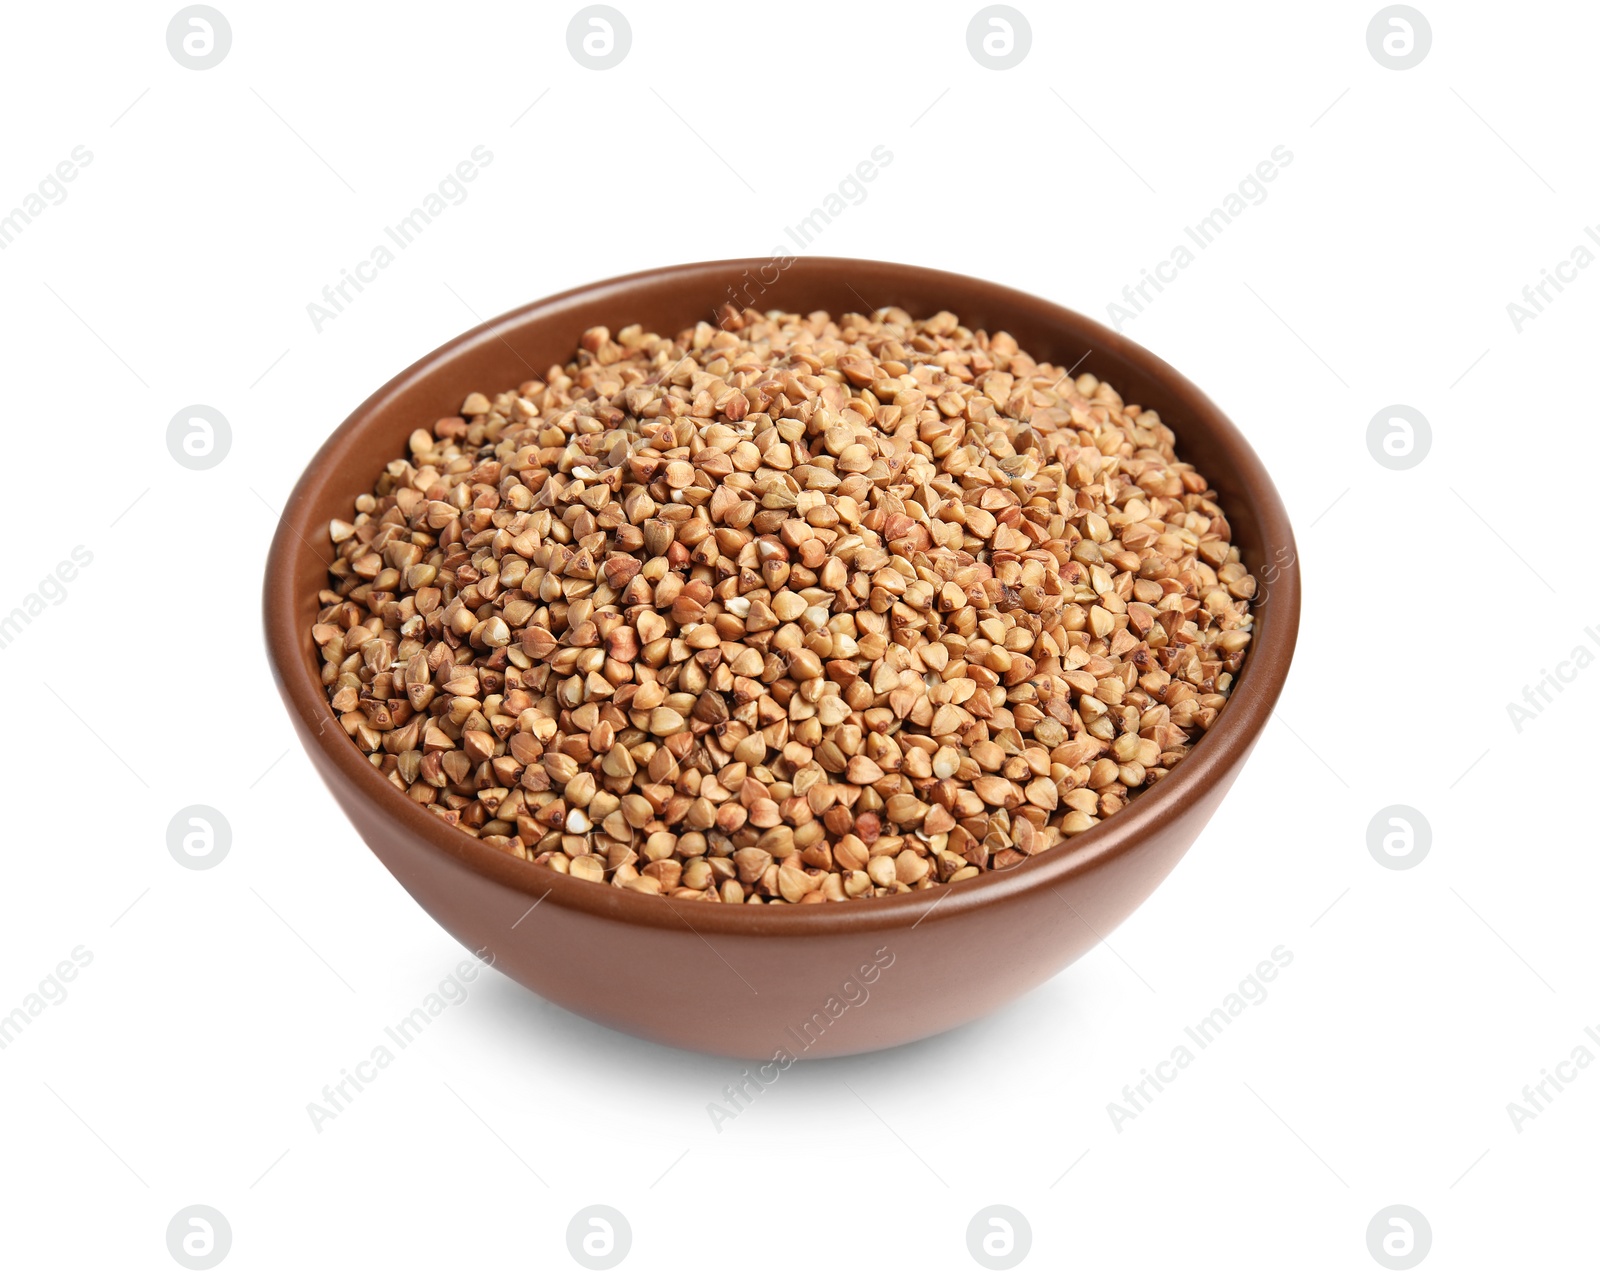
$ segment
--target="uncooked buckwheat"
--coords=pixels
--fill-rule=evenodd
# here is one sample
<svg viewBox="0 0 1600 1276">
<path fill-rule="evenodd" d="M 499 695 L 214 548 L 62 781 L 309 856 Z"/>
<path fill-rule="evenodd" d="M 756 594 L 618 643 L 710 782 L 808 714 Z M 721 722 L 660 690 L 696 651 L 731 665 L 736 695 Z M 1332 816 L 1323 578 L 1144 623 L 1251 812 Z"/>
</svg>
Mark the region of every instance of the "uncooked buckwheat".
<svg viewBox="0 0 1600 1276">
<path fill-rule="evenodd" d="M 726 903 L 818 903 L 908 892 L 1007 868 L 1093 827 L 1167 774 L 1218 714 L 1250 643 L 1254 586 L 1205 479 L 1174 455 L 1172 430 L 1100 380 L 1036 362 L 1005 332 L 968 331 L 947 311 L 918 322 L 899 309 L 833 317 L 727 310 L 674 337 L 590 328 L 572 362 L 492 398 L 474 391 L 455 415 L 422 430 L 329 533 L 337 553 L 314 629 L 326 690 L 346 732 L 399 791 L 484 844 L 556 871 L 649 894 Z"/>
</svg>

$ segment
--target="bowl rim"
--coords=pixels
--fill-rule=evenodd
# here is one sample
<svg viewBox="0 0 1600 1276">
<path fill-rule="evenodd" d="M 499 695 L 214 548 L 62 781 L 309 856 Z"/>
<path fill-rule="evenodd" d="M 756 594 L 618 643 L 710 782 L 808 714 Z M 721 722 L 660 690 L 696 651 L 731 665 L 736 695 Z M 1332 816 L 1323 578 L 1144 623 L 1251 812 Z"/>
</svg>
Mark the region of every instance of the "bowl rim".
<svg viewBox="0 0 1600 1276">
<path fill-rule="evenodd" d="M 793 262 L 811 272 L 873 268 L 927 284 L 947 284 L 955 297 L 981 290 L 996 308 L 1021 309 L 1050 323 L 1064 323 L 1092 335 L 1092 349 L 1112 352 L 1168 391 L 1176 404 L 1229 454 L 1239 502 L 1251 506 L 1263 547 L 1288 546 L 1288 560 L 1273 583 L 1270 622 L 1258 636 L 1225 708 L 1184 759 L 1161 782 L 1093 829 L 1011 868 L 909 894 L 812 907 L 732 906 L 697 900 L 671 900 L 577 879 L 484 845 L 406 798 L 350 744 L 323 692 L 317 669 L 303 654 L 300 613 L 305 607 L 294 586 L 300 561 L 322 530 L 306 524 L 348 454 L 359 450 L 367 429 L 410 387 L 471 349 L 483 346 L 543 314 L 623 298 L 633 287 L 683 278 L 686 286 L 712 272 L 727 278 L 771 266 L 761 258 L 695 262 L 652 268 L 572 288 L 491 318 L 427 353 L 374 392 L 334 430 L 302 472 L 279 517 L 267 559 L 263 584 L 263 616 L 268 663 L 303 742 L 337 770 L 364 803 L 442 856 L 534 900 L 631 925 L 692 930 L 701 936 L 787 936 L 887 931 L 915 925 L 935 911 L 949 919 L 1062 885 L 1076 875 L 1130 853 L 1149 837 L 1181 818 L 1244 759 L 1265 727 L 1285 682 L 1298 635 L 1301 591 L 1297 550 L 1288 514 L 1266 469 L 1239 429 L 1197 386 L 1149 350 L 1090 318 L 1029 293 L 977 278 L 914 265 L 853 258 L 807 256 Z M 769 308 L 783 302 L 779 283 Z"/>
</svg>

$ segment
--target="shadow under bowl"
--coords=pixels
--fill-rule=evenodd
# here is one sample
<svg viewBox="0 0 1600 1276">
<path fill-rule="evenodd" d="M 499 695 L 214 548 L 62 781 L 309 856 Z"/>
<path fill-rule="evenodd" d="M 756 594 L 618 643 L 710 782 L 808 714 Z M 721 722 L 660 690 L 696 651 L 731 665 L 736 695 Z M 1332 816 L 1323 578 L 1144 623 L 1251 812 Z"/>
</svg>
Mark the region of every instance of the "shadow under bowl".
<svg viewBox="0 0 1600 1276">
<path fill-rule="evenodd" d="M 304 748 L 366 843 L 419 904 L 471 951 L 488 950 L 495 966 L 547 999 L 604 1024 L 674 1046 L 742 1058 L 825 1057 L 891 1047 L 960 1025 L 1035 988 L 1099 942 L 1155 889 L 1199 834 L 1242 768 L 1283 688 L 1298 633 L 1300 586 L 1292 528 L 1273 483 L 1241 433 L 1197 387 L 1145 349 L 1084 316 L 994 283 L 908 265 L 848 259 L 799 258 L 753 297 L 771 262 L 738 260 L 667 267 L 577 288 L 487 322 L 430 353 L 372 395 L 328 438 L 291 493 L 270 551 L 264 586 L 265 637 L 274 674 Z M 895 304 L 919 317 L 950 309 L 969 327 L 1008 331 L 1034 358 L 1094 372 L 1131 402 L 1156 409 L 1177 434 L 1177 448 L 1215 487 L 1247 566 L 1272 584 L 1258 600 L 1251 652 L 1218 720 L 1168 776 L 1096 828 L 1011 869 L 904 896 L 807 907 L 739 907 L 646 896 L 576 879 L 507 855 L 445 824 L 385 780 L 347 736 L 324 695 L 311 629 L 327 576 L 327 523 L 345 517 L 415 430 L 456 412 L 468 391 L 494 392 L 568 359 L 584 329 L 600 324 L 674 334 L 705 319 L 732 294 L 764 309 L 842 313 Z"/>
</svg>

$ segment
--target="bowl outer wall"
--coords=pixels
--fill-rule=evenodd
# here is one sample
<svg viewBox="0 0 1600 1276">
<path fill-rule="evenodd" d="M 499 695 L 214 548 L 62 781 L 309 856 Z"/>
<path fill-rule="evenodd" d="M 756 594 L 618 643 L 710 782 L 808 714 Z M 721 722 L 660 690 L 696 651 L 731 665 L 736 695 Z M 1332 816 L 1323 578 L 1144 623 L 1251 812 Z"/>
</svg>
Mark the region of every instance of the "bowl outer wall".
<svg viewBox="0 0 1600 1276">
<path fill-rule="evenodd" d="M 1160 883 L 1209 819 L 1259 736 L 1286 679 L 1298 628 L 1301 585 L 1292 528 L 1269 476 L 1238 430 L 1194 385 L 1146 350 L 1082 315 L 993 283 L 907 265 L 831 258 L 800 258 L 757 296 L 752 282 L 778 273 L 766 260 L 740 260 L 669 267 L 579 288 L 491 320 L 420 360 L 369 398 L 330 436 L 289 497 L 270 551 L 263 592 L 268 657 L 302 744 L 360 835 L 411 895 L 457 939 L 539 994 L 593 1020 L 670 1045 L 744 1058 L 848 1054 L 907 1042 L 959 1025 L 1030 990 L 1100 941 Z M 1220 718 L 1168 777 L 1096 829 L 1010 870 L 904 897 L 807 908 L 741 907 L 663 900 L 571 879 L 488 848 L 405 799 L 349 742 L 322 692 L 310 629 L 332 551 L 325 530 L 405 447 L 410 431 L 456 412 L 466 392 L 514 385 L 566 360 L 585 327 L 637 323 L 666 334 L 691 326 L 732 294 L 765 309 L 848 311 L 895 304 L 919 316 L 952 309 L 968 327 L 1008 331 L 1034 357 L 1103 376 L 1130 402 L 1157 409 L 1178 434 L 1179 451 L 1212 482 L 1251 570 L 1279 566 L 1260 599 L 1252 651 Z"/>
</svg>

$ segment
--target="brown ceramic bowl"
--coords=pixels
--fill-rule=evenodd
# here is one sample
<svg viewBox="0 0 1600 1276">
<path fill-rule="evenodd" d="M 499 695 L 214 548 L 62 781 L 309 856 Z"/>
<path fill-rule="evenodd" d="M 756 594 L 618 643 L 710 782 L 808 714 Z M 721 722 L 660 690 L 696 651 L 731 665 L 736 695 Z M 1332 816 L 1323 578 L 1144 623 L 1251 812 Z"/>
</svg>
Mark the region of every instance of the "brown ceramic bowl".
<svg viewBox="0 0 1600 1276">
<path fill-rule="evenodd" d="M 275 675 L 305 749 L 361 836 L 416 901 L 470 950 L 489 949 L 498 968 L 546 998 L 603 1024 L 674 1046 L 744 1058 L 835 1056 L 893 1046 L 958 1026 L 1023 994 L 1062 970 L 1122 922 L 1167 875 L 1215 811 L 1266 724 L 1285 681 L 1299 627 L 1300 589 L 1291 524 L 1272 482 L 1241 433 L 1201 391 L 1153 354 L 1081 315 L 993 283 L 912 266 L 846 259 L 800 258 L 780 273 L 771 261 L 742 260 L 674 266 L 581 287 L 485 323 L 423 358 L 367 399 L 327 440 L 291 494 L 270 552 L 264 598 L 267 647 Z M 1179 451 L 1215 485 L 1247 564 L 1268 587 L 1257 608 L 1256 639 L 1229 702 L 1215 724 L 1167 778 L 1093 830 L 1012 869 L 901 897 L 804 907 L 757 907 L 663 900 L 576 879 L 509 857 L 444 824 L 382 779 L 339 726 L 323 694 L 310 630 L 326 575 L 328 520 L 345 516 L 415 429 L 456 412 L 466 393 L 509 386 L 568 358 L 584 328 L 600 324 L 674 333 L 703 319 L 733 294 L 763 309 L 857 311 L 893 304 L 920 316 L 949 308 L 968 326 L 1008 330 L 1033 356 L 1103 376 L 1130 401 L 1157 409 L 1177 433 Z"/>
</svg>

